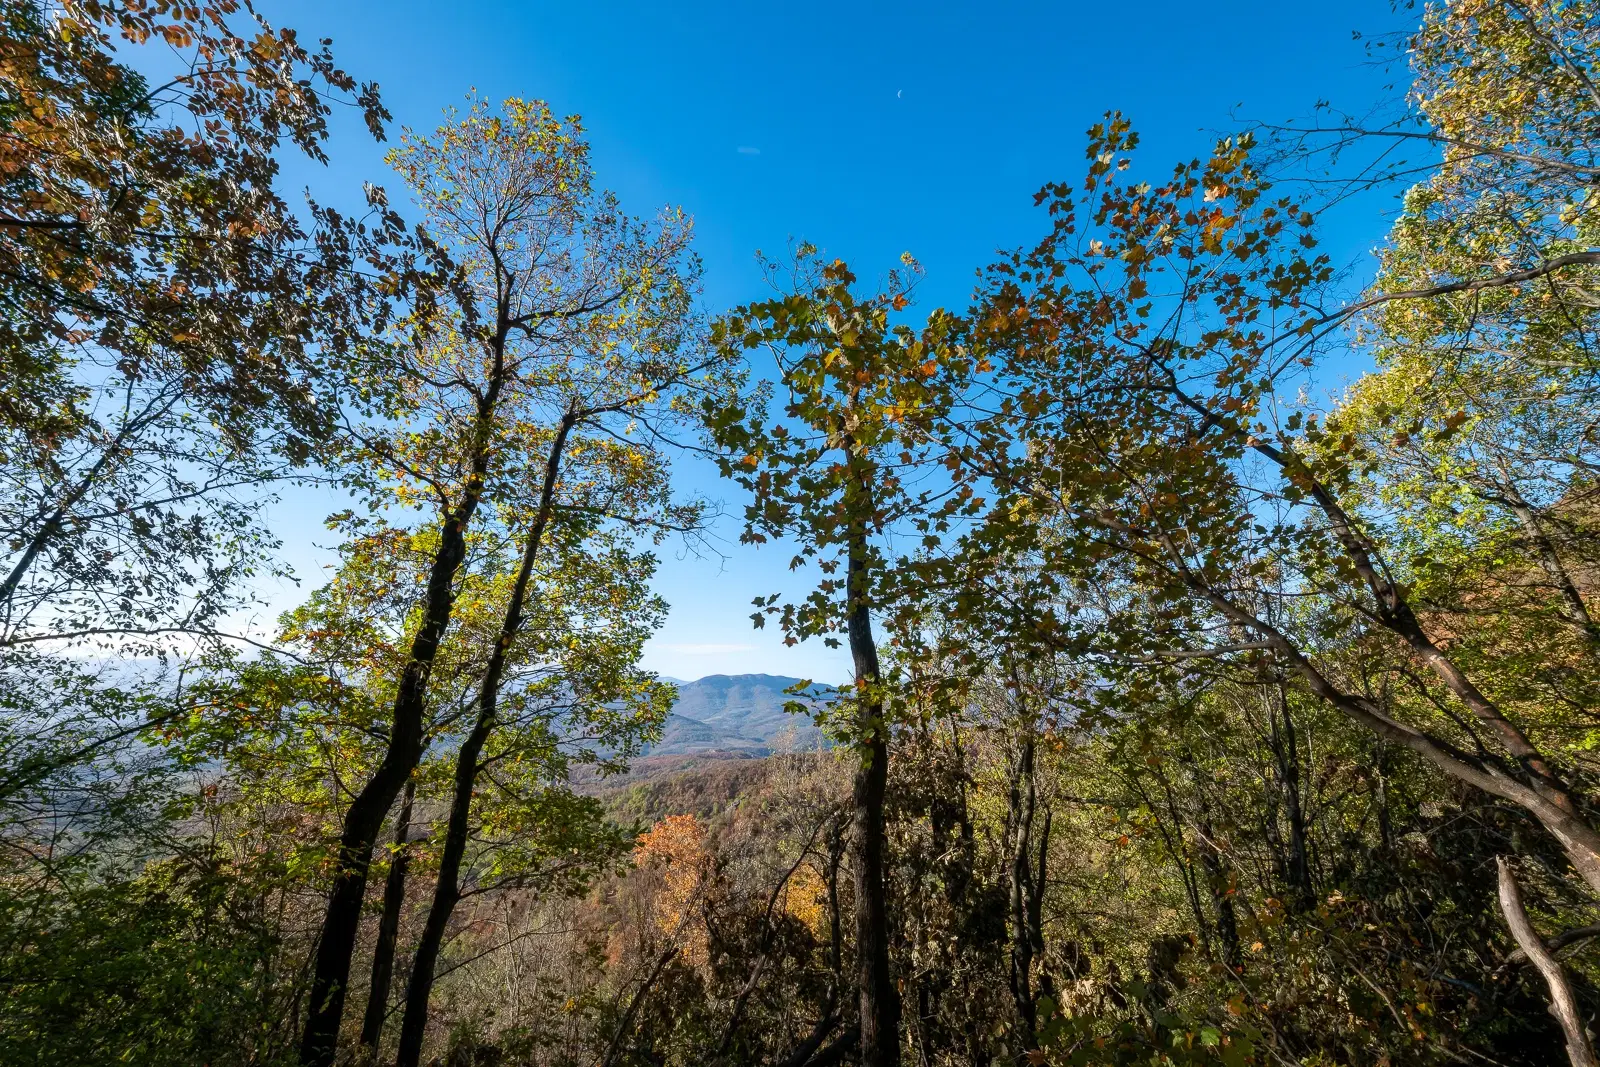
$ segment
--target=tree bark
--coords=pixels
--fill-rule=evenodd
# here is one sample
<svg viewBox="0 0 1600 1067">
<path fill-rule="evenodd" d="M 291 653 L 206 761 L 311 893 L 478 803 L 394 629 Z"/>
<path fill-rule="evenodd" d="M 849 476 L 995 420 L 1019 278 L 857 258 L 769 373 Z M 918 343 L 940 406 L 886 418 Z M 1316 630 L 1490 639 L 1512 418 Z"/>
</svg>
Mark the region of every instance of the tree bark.
<svg viewBox="0 0 1600 1067">
<path fill-rule="evenodd" d="M 464 522 L 453 515 L 445 527 L 431 572 L 424 618 L 397 693 L 389 746 L 379 767 L 347 809 L 338 852 L 338 867 L 325 911 L 310 988 L 310 1003 L 301 1046 L 301 1061 L 309 1067 L 332 1067 L 343 1013 L 351 959 L 358 931 L 372 850 L 384 816 L 418 762 L 424 747 L 423 720 L 432 665 L 453 608 L 453 582 L 465 555 Z"/>
<path fill-rule="evenodd" d="M 406 878 L 411 856 L 408 839 L 415 789 L 415 779 L 407 782 L 395 830 L 395 852 L 385 884 L 383 907 L 372 963 L 371 978 L 360 1043 L 375 1053 L 379 1045 L 388 1010 L 388 1000 L 401 912 L 404 900 Z"/>
<path fill-rule="evenodd" d="M 1035 755 L 1036 745 L 1031 723 L 1024 727 L 1025 733 L 1013 770 L 1008 799 L 1011 834 L 1011 862 L 1009 902 L 1011 935 L 1009 983 L 1019 1023 L 1018 1036 L 1024 1054 L 1037 1048 L 1037 1016 L 1032 974 L 1035 957 L 1042 949 L 1042 931 L 1037 920 L 1042 893 L 1033 871 L 1033 825 L 1036 807 Z M 1043 836 L 1048 837 L 1048 811 Z M 1043 867 L 1044 851 L 1041 845 L 1040 863 Z"/>
<path fill-rule="evenodd" d="M 1518 888 L 1506 858 L 1497 857 L 1499 903 L 1513 937 L 1544 978 L 1549 989 L 1551 1013 L 1560 1025 L 1566 1040 L 1568 1058 L 1573 1067 L 1600 1067 L 1565 972 L 1534 929 L 1526 914 Z"/>
<path fill-rule="evenodd" d="M 477 720 L 457 754 L 451 806 L 434 894 L 415 955 L 407 992 L 395 1067 L 417 1067 L 425 1037 L 435 968 L 451 915 L 461 896 L 460 870 L 469 834 L 472 799 L 479 770 L 481 752 L 496 724 L 498 700 L 511 647 L 521 627 L 527 593 L 538 552 L 553 511 L 555 489 L 567 439 L 579 416 L 570 408 L 558 426 L 547 460 L 538 508 L 529 532 L 501 627 L 480 686 Z"/>
<path fill-rule="evenodd" d="M 460 897 L 459 873 L 469 829 L 471 800 L 483 746 L 493 728 L 494 714 L 482 707 L 472 730 L 458 752 L 452 800 L 439 874 L 421 938 L 414 954 L 411 974 L 407 989 L 395 1067 L 417 1067 L 426 1033 L 428 1005 L 431 995 L 433 976 L 450 916 Z"/>
<path fill-rule="evenodd" d="M 876 508 L 865 451 L 852 434 L 840 427 L 847 467 L 844 500 L 847 522 L 846 547 L 847 639 L 853 662 L 856 696 L 857 769 L 853 779 L 851 856 L 854 874 L 860 1053 L 863 1067 L 898 1067 L 900 1060 L 900 1001 L 891 968 L 886 880 L 887 852 L 885 809 L 890 732 L 882 696 L 880 664 L 871 621 L 872 576 L 869 572 L 868 529 Z"/>
</svg>

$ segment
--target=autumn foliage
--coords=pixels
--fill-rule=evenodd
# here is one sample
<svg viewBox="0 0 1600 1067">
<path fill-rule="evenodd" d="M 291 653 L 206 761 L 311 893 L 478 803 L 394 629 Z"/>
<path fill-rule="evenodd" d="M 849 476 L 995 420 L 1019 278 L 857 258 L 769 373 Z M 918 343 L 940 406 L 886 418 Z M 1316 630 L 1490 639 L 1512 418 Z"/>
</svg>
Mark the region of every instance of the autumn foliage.
<svg viewBox="0 0 1600 1067">
<path fill-rule="evenodd" d="M 1087 129 L 1081 174 L 1040 175 L 1034 237 L 978 267 L 969 300 L 923 307 L 923 267 L 908 253 L 880 275 L 805 242 L 762 264 L 771 291 L 708 310 L 690 216 L 676 208 L 635 216 L 602 182 L 583 122 L 534 97 L 469 98 L 434 127 L 395 130 L 390 182 L 345 191 L 361 217 L 281 191 L 287 160 L 329 161 L 336 106 L 391 136 L 379 93 L 249 4 L 0 0 L 0 1063 L 508 1067 L 1199 1065 L 1596 1065 L 1600 863 L 1600 200 L 1600 6 L 1591 0 L 1456 0 L 1405 10 L 1409 32 L 1371 43 L 1400 88 L 1354 117 L 1325 104 L 1292 123 L 1237 123 L 1173 166 L 1141 146 L 1134 118 L 1112 110 Z M 826 743 L 812 750 L 675 755 L 660 748 L 678 690 L 640 664 L 670 609 L 653 582 L 663 552 L 748 555 L 794 577 L 749 605 L 752 625 L 848 652 L 850 675 L 789 689 Z M 333 562 L 274 623 L 259 620 L 263 583 L 292 587 L 280 501 L 305 503 L 327 488 L 343 502 L 324 524 Z M 1369 259 L 1336 263 L 1323 237 L 1376 201 Z M 682 475 L 684 462 L 721 475 L 730 509 Z"/>
</svg>

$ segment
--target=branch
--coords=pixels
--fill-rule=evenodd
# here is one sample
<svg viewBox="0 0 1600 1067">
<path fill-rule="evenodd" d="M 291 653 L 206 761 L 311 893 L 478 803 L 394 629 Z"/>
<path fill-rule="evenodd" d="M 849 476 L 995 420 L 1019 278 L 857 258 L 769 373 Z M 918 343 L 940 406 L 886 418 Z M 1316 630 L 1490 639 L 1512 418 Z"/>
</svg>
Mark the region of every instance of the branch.
<svg viewBox="0 0 1600 1067">
<path fill-rule="evenodd" d="M 1560 256 L 1538 266 L 1481 279 L 1458 281 L 1430 287 L 1377 295 L 1348 306 L 1311 323 L 1313 327 L 1345 318 L 1372 307 L 1398 300 L 1431 298 L 1461 292 L 1474 292 L 1507 286 L 1538 279 L 1569 266 L 1600 264 L 1600 251 L 1587 251 Z"/>
<path fill-rule="evenodd" d="M 1513 937 L 1544 977 L 1550 992 L 1550 1011 L 1560 1024 L 1567 1042 L 1568 1058 L 1573 1067 L 1600 1067 L 1582 1020 L 1576 1000 L 1564 971 L 1534 929 L 1525 911 L 1518 887 L 1505 857 L 1497 857 L 1499 903 Z"/>
<path fill-rule="evenodd" d="M 1552 954 L 1575 943 L 1583 942 L 1596 937 L 1600 937 L 1600 923 L 1571 929 L 1544 940 L 1544 946 Z M 1522 965 L 1530 962 L 1528 955 L 1523 949 L 1519 948 L 1509 953 L 1505 962 L 1506 966 Z"/>
<path fill-rule="evenodd" d="M 1389 129 L 1372 129 L 1357 126 L 1297 128 L 1290 126 L 1265 126 L 1271 130 L 1294 133 L 1304 137 L 1317 134 L 1337 134 L 1355 137 L 1374 137 L 1425 142 L 1467 150 L 1477 155 L 1495 157 L 1570 174 L 1591 182 L 1600 177 L 1600 168 L 1550 158 L 1452 137 L 1433 131 Z"/>
<path fill-rule="evenodd" d="M 1152 653 L 1150 658 L 1134 660 L 1129 662 L 1142 663 L 1152 663 L 1170 659 L 1174 660 L 1212 658 L 1233 653 L 1249 651 L 1272 650 L 1276 646 L 1270 641 L 1263 640 L 1191 649 L 1158 650 Z"/>
</svg>

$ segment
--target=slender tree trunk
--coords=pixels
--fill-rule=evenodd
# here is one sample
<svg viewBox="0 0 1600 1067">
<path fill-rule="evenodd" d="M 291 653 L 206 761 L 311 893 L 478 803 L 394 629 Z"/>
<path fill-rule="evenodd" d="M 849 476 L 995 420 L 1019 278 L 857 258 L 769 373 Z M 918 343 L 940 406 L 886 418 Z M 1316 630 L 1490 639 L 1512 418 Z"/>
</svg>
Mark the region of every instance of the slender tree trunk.
<svg viewBox="0 0 1600 1067">
<path fill-rule="evenodd" d="M 419 1061 L 426 1032 L 434 971 L 451 914 L 460 897 L 459 873 L 469 829 L 471 800 L 483 746 L 493 728 L 494 713 L 482 707 L 473 728 L 458 753 L 453 795 L 439 873 L 423 932 L 413 958 L 412 971 L 408 981 L 395 1067 L 415 1067 Z"/>
<path fill-rule="evenodd" d="M 897 1067 L 900 1059 L 899 1025 L 900 1005 L 890 966 L 889 933 L 886 892 L 886 839 L 885 808 L 888 756 L 888 726 L 879 689 L 880 669 L 865 592 L 867 582 L 865 530 L 851 537 L 848 565 L 852 605 L 846 624 L 859 695 L 857 725 L 860 762 L 854 777 L 852 855 L 855 879 L 858 990 L 860 1002 L 860 1042 L 863 1067 Z"/>
<path fill-rule="evenodd" d="M 922 1067 L 932 1067 L 934 1051 L 932 1047 L 936 1039 L 930 1032 L 932 1028 L 929 1024 L 936 1014 L 936 995 L 925 977 L 917 982 L 917 1003 L 911 1027 L 917 1054 L 918 1061 Z"/>
<path fill-rule="evenodd" d="M 1024 1053 L 1037 1048 L 1037 1018 L 1032 973 L 1036 945 L 1031 915 L 1034 896 L 1032 848 L 1032 831 L 1036 802 L 1035 763 L 1035 740 L 1033 730 L 1029 723 L 1013 769 L 1009 795 L 1009 821 L 1011 825 L 1010 920 L 1011 932 L 1010 987 L 1019 1022 L 1019 1038 Z"/>
<path fill-rule="evenodd" d="M 376 1054 L 388 1012 L 388 1000 L 401 912 L 404 901 L 406 878 L 411 856 L 408 839 L 415 789 L 415 780 L 411 779 L 406 785 L 395 829 L 395 852 L 385 884 L 383 908 L 373 955 L 371 978 L 360 1043 Z"/>
<path fill-rule="evenodd" d="M 1374 802 L 1376 806 L 1381 848 L 1385 856 L 1392 856 L 1394 852 L 1394 840 L 1393 821 L 1389 801 L 1387 777 L 1388 747 L 1380 740 L 1374 743 L 1375 750 L 1373 760 L 1374 782 Z"/>
<path fill-rule="evenodd" d="M 807 1058 L 799 1059 L 793 1054 L 782 1061 L 782 1067 L 833 1067 L 844 1062 L 845 1058 L 856 1048 L 859 1038 L 859 1029 L 853 1025 L 844 1030 L 833 1042 L 817 1051 L 807 1053 Z"/>
<path fill-rule="evenodd" d="M 461 896 L 460 870 L 469 834 L 472 798 L 479 769 L 481 752 L 496 724 L 498 699 L 510 650 L 520 630 L 527 593 L 536 559 L 553 510 L 555 489 L 567 439 L 579 416 L 571 408 L 558 426 L 547 460 L 538 508 L 528 533 L 521 561 L 493 652 L 486 665 L 479 693 L 477 720 L 457 755 L 451 806 L 434 894 L 415 956 L 408 986 L 395 1067 L 417 1067 L 426 1031 L 435 968 L 452 913 Z"/>
<path fill-rule="evenodd" d="M 328 900 L 314 963 L 307 1019 L 302 1038 L 301 1059 L 308 1067 L 328 1067 L 333 1063 L 342 1020 L 351 960 L 358 931 L 373 846 L 385 815 L 419 760 L 424 747 L 423 721 L 430 670 L 453 607 L 453 581 L 465 555 L 464 523 L 453 518 L 447 524 L 432 568 L 423 624 L 415 641 L 397 693 L 389 746 L 376 772 L 361 790 L 346 813 L 338 851 L 338 868 Z"/>
<path fill-rule="evenodd" d="M 1207 822 L 1198 827 L 1197 838 L 1198 851 L 1206 874 L 1216 916 L 1216 930 L 1224 962 L 1229 967 L 1237 970 L 1242 963 L 1236 912 L 1232 898 L 1232 887 L 1230 874 L 1221 852 L 1213 838 L 1213 827 Z"/>
<path fill-rule="evenodd" d="M 951 916 L 970 916 L 970 889 L 975 878 L 974 859 L 976 848 L 967 799 L 964 756 L 957 722 L 949 722 L 950 752 L 944 754 L 938 746 L 937 733 L 924 716 L 920 724 L 922 741 L 928 748 L 936 783 L 927 803 L 933 863 L 929 873 L 937 878 Z M 923 967 L 916 981 L 917 1005 L 909 1028 L 915 1040 L 919 1062 L 927 1066 L 958 1048 L 972 1049 L 970 1000 L 953 969 L 941 962 Z"/>
<path fill-rule="evenodd" d="M 1578 587 L 1551 538 L 1545 531 L 1533 506 L 1524 498 L 1508 476 L 1502 483 L 1505 504 L 1516 517 L 1540 565 L 1560 595 L 1559 610 L 1562 618 L 1583 640 L 1590 656 L 1600 656 L 1600 627 L 1592 617 Z"/>
<path fill-rule="evenodd" d="M 1433 640 L 1416 614 L 1403 587 L 1391 579 L 1376 544 L 1344 510 L 1332 493 L 1313 477 L 1307 485 L 1354 569 L 1366 582 L 1376 604 L 1375 618 L 1380 624 L 1407 644 L 1455 697 L 1472 712 L 1522 774 L 1519 782 L 1490 766 L 1482 768 L 1503 788 L 1487 790 L 1519 804 L 1532 813 L 1559 841 L 1588 885 L 1600 892 L 1600 832 L 1582 815 L 1569 786 L 1555 771 L 1538 748 Z M 1438 745 L 1433 753 L 1416 749 L 1459 778 L 1465 776 L 1439 759 Z M 1278 450 L 1258 442 L 1252 447 L 1270 457 Z M 1357 698 L 1366 710 L 1388 719 L 1368 701 Z M 1296 663 L 1315 690 L 1317 683 Z"/>
<path fill-rule="evenodd" d="M 774 1061 L 780 1067 L 806 1067 L 838 1022 L 836 1006 L 830 1000 L 808 1036 L 783 1056 Z"/>
<path fill-rule="evenodd" d="M 1283 874 L 1288 887 L 1291 907 L 1298 912 L 1309 907 L 1314 897 L 1307 843 L 1306 825 L 1301 794 L 1298 738 L 1285 689 L 1279 685 L 1276 702 L 1268 702 L 1271 716 L 1271 747 L 1274 759 L 1275 776 L 1281 793 L 1288 830 Z"/>
<path fill-rule="evenodd" d="M 423 616 L 398 686 L 393 710 L 389 743 L 381 763 L 347 810 L 340 838 L 337 869 L 327 904 L 314 958 L 307 1018 L 302 1035 L 300 1058 L 305 1067 L 332 1067 L 344 1011 L 352 955 L 358 934 L 372 851 L 385 816 L 419 761 L 425 746 L 424 720 L 432 666 L 453 614 L 455 581 L 467 554 L 466 532 L 480 502 L 489 463 L 494 414 L 504 379 L 498 361 L 496 372 L 478 405 L 472 470 L 460 503 L 445 515 L 425 594 Z"/>
<path fill-rule="evenodd" d="M 844 834 L 842 820 L 835 823 L 830 833 L 826 881 L 828 900 L 829 938 L 829 959 L 831 975 L 829 999 L 832 1005 L 842 1000 L 844 988 L 843 923 L 839 875 L 844 858 L 849 846 Z"/>
<path fill-rule="evenodd" d="M 615 1029 L 607 1050 L 599 1062 L 599 1067 L 613 1067 L 626 1046 L 626 1039 L 640 1008 L 669 963 L 682 951 L 677 939 L 690 923 L 699 902 L 693 900 L 683 911 L 669 936 L 667 946 L 657 957 L 650 970 L 631 998 Z M 703 884 L 697 891 L 697 895 L 703 892 Z"/>
<path fill-rule="evenodd" d="M 1206 957 L 1210 959 L 1213 953 L 1211 924 L 1208 920 L 1201 897 L 1201 876 L 1191 859 L 1184 828 L 1185 820 L 1179 809 L 1172 786 L 1157 763 L 1151 766 L 1150 774 L 1162 788 L 1164 806 L 1168 817 L 1165 821 L 1157 816 L 1154 822 L 1169 857 L 1176 868 L 1184 887 L 1194 922 L 1194 928 Z M 1144 787 L 1140 774 L 1132 773 L 1127 776 L 1127 781 L 1138 793 L 1152 813 L 1157 811 L 1157 802 Z"/>
<path fill-rule="evenodd" d="M 1027 914 L 1029 935 L 1032 943 L 1032 957 L 1036 967 L 1046 948 L 1043 927 L 1043 904 L 1048 881 L 1049 869 L 1048 862 L 1053 813 L 1048 805 L 1044 807 L 1042 823 L 1037 836 L 1037 863 L 1032 885 Z M 1035 982 L 1037 994 L 1054 998 L 1056 993 L 1052 978 L 1048 971 L 1042 969 L 1038 974 Z"/>
<path fill-rule="evenodd" d="M 848 462 L 844 504 L 847 517 L 847 636 L 853 662 L 856 691 L 857 769 L 854 776 L 851 853 L 854 870 L 861 1063 L 866 1067 L 899 1067 L 901 1002 L 891 969 L 886 879 L 887 853 L 885 809 L 890 730 L 882 697 L 880 664 L 870 616 L 872 577 L 869 572 L 868 529 L 877 507 L 863 450 L 852 435 L 841 426 L 842 445 Z"/>
<path fill-rule="evenodd" d="M 1544 978 L 1548 986 L 1550 999 L 1549 1009 L 1561 1027 L 1566 1040 L 1568 1057 L 1573 1067 L 1600 1067 L 1576 1000 L 1564 970 L 1534 929 L 1526 914 L 1518 888 L 1506 858 L 1497 857 L 1499 903 L 1513 937 Z"/>
</svg>

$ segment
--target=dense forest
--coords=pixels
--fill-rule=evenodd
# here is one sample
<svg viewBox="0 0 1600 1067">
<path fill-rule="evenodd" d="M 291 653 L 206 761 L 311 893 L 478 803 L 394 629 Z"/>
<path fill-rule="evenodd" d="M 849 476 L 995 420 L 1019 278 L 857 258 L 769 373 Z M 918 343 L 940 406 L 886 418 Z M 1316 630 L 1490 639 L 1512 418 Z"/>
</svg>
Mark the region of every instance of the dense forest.
<svg viewBox="0 0 1600 1067">
<path fill-rule="evenodd" d="M 330 50 L 235 0 L 0 0 L 0 1064 L 611 1066 L 1600 1064 L 1600 334 L 1600 4 L 1592 0 L 1451 0 L 1397 9 L 1411 29 L 1367 44 L 1394 76 L 1391 99 L 1325 103 L 1282 123 L 1233 121 L 1198 159 L 1149 158 L 1129 117 L 1110 112 L 1084 136 L 1081 173 L 1040 175 L 1034 239 L 981 265 L 964 306 L 926 307 L 918 262 L 849 265 L 804 242 L 763 263 L 771 287 L 740 307 L 708 307 L 687 213 L 631 214 L 594 171 L 584 126 L 536 99 L 470 97 L 432 130 L 402 126 Z M 659 556 L 734 520 L 750 552 L 811 584 L 753 604 L 753 625 L 848 651 L 854 677 L 799 681 L 791 714 L 825 744 L 637 769 L 669 720 L 676 688 L 639 665 L 668 608 L 651 585 Z M 352 502 L 326 522 L 340 561 L 262 636 L 236 621 L 286 565 L 272 503 L 314 486 Z M 334 112 L 361 115 L 391 166 L 334 206 L 285 189 L 284 166 L 325 163 L 343 135 Z M 1329 219 L 1359 217 L 1372 254 L 1352 266 L 1325 252 Z M 725 506 L 673 478 L 688 454 L 721 470 Z"/>
</svg>

